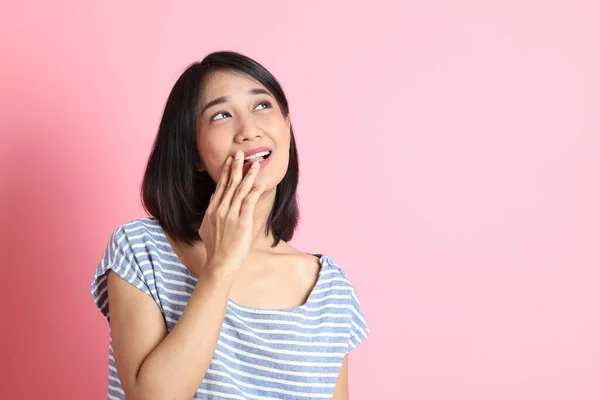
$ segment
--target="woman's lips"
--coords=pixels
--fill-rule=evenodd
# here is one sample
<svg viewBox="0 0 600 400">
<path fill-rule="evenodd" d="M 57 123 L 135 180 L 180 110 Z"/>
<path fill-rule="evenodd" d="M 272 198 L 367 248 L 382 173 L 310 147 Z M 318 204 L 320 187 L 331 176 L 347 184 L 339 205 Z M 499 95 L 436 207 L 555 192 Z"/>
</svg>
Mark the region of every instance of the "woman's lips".
<svg viewBox="0 0 600 400">
<path fill-rule="evenodd" d="M 253 162 L 259 162 L 261 170 L 268 165 L 272 156 L 272 152 L 266 159 L 262 157 L 259 157 L 255 159 L 253 159 L 243 165 L 244 169 L 249 169 L 251 166 Z"/>
</svg>

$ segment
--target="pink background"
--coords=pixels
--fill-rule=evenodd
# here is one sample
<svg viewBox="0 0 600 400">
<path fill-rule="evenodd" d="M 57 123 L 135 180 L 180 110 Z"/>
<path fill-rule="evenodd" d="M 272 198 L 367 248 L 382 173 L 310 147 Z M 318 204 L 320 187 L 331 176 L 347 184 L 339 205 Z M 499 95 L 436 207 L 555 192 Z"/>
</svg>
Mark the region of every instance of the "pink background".
<svg viewBox="0 0 600 400">
<path fill-rule="evenodd" d="M 106 399 L 108 327 L 89 294 L 89 283 L 110 234 L 119 224 L 144 215 L 138 197 L 140 179 L 169 89 L 187 64 L 216 49 L 235 49 L 260 61 L 278 77 L 289 97 L 301 160 L 300 200 L 303 220 L 293 244 L 307 251 L 326 253 L 342 265 L 356 285 L 372 334 L 350 357 L 352 399 L 546 399 L 600 399 L 600 72 L 598 9 L 591 1 L 461 1 L 351 2 L 347 1 L 169 2 L 143 1 L 50 2 L 4 1 L 0 4 L 0 177 L 2 346 L 0 398 Z"/>
</svg>

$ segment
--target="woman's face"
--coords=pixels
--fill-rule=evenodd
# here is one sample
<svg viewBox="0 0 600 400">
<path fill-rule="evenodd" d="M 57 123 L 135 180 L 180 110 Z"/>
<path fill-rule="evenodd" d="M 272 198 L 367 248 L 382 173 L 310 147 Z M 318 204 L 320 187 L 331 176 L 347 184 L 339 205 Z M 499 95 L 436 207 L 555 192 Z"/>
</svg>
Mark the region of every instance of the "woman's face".
<svg viewBox="0 0 600 400">
<path fill-rule="evenodd" d="M 275 188 L 284 177 L 288 167 L 290 140 L 290 123 L 289 116 L 284 117 L 275 99 L 264 86 L 245 74 L 226 71 L 217 71 L 210 74 L 203 88 L 197 127 L 197 140 L 199 153 L 202 161 L 201 169 L 207 171 L 215 182 L 219 179 L 223 165 L 228 156 L 234 156 L 238 150 L 244 151 L 246 159 L 253 153 L 257 154 L 256 158 L 245 161 L 244 174 L 254 160 L 261 161 L 261 168 L 255 179 L 255 185 L 265 184 L 267 191 Z"/>
</svg>

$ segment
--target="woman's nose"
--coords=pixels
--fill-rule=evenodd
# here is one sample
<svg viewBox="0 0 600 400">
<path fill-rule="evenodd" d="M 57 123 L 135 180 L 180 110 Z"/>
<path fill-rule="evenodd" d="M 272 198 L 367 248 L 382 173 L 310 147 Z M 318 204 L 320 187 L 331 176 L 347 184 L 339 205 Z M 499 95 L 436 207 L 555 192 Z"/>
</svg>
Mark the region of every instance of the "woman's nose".
<svg viewBox="0 0 600 400">
<path fill-rule="evenodd" d="M 262 136 L 261 130 L 259 128 L 254 122 L 250 120 L 243 121 L 239 128 L 236 136 L 238 141 L 252 140 L 258 137 Z"/>
</svg>

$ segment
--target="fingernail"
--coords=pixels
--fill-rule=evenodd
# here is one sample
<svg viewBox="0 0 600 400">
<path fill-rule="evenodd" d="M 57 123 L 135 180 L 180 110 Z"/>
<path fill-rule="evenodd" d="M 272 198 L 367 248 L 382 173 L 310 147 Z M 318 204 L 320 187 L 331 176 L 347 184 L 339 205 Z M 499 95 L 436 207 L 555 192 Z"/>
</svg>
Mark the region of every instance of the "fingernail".
<svg viewBox="0 0 600 400">
<path fill-rule="evenodd" d="M 239 160 L 240 159 L 243 157 L 244 153 L 241 151 L 237 151 L 235 155 L 235 158 Z"/>
<path fill-rule="evenodd" d="M 256 168 L 259 166 L 259 162 L 258 161 L 254 161 L 251 166 L 251 168 L 255 169 Z"/>
</svg>

